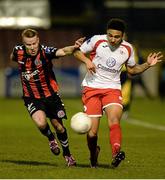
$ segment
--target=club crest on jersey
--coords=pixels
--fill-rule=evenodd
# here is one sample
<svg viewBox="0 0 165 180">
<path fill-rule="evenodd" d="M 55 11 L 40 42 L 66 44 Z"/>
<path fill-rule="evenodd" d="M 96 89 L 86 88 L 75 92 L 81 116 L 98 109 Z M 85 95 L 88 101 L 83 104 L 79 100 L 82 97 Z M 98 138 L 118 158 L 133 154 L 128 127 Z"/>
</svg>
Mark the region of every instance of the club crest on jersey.
<svg viewBox="0 0 165 180">
<path fill-rule="evenodd" d="M 117 61 L 113 58 L 111 57 L 107 59 L 106 64 L 108 67 L 112 67 L 115 66 L 116 62 Z"/>
<path fill-rule="evenodd" d="M 37 59 L 36 58 L 34 62 L 36 66 L 39 65 L 43 64 L 42 63 L 41 60 Z"/>
<path fill-rule="evenodd" d="M 65 116 L 65 112 L 62 110 L 61 110 L 57 112 L 57 116 L 60 118 L 63 118 Z"/>
</svg>

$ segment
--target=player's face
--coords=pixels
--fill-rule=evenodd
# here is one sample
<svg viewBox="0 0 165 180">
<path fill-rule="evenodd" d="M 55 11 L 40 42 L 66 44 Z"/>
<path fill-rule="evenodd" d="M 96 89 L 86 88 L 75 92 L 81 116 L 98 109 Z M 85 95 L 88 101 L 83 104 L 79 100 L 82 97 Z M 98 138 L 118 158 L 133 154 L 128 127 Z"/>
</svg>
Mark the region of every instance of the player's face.
<svg viewBox="0 0 165 180">
<path fill-rule="evenodd" d="M 118 46 L 121 42 L 123 37 L 123 35 L 122 31 L 112 29 L 108 29 L 107 32 L 107 37 L 110 45 L 114 47 Z"/>
<path fill-rule="evenodd" d="M 23 37 L 23 42 L 26 48 L 26 52 L 30 55 L 33 56 L 37 55 L 39 47 L 39 37 L 37 36 L 35 36 L 30 38 L 26 37 Z"/>
</svg>

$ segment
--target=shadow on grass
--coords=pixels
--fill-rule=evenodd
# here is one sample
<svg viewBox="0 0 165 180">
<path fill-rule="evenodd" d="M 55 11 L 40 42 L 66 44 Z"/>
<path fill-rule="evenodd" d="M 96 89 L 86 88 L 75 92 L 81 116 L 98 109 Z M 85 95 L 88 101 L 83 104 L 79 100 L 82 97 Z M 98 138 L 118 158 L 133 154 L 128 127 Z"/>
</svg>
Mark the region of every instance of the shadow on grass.
<svg viewBox="0 0 165 180">
<path fill-rule="evenodd" d="M 20 165 L 28 165 L 39 166 L 43 166 L 41 165 L 46 166 L 44 165 L 49 166 L 56 166 L 56 164 L 54 163 L 43 162 L 33 161 L 19 160 L 1 160 L 1 162 L 10 163 L 12 163 Z"/>
<path fill-rule="evenodd" d="M 33 161 L 17 160 L 0 160 L 0 162 L 9 163 L 13 163 L 19 165 L 25 165 L 40 166 L 58 166 L 54 163 L 43 162 Z M 111 169 L 112 169 L 109 164 L 100 164 L 96 167 L 98 168 Z M 89 164 L 81 164 L 77 163 L 76 167 L 85 168 L 91 168 Z"/>
</svg>

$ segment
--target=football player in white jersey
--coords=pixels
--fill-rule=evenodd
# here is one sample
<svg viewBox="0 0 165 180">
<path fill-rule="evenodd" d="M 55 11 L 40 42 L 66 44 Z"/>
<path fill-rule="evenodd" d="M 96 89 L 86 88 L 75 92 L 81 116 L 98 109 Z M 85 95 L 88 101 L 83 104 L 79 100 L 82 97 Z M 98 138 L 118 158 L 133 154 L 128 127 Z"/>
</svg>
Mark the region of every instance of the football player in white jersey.
<svg viewBox="0 0 165 180">
<path fill-rule="evenodd" d="M 122 39 L 125 31 L 125 23 L 122 19 L 114 18 L 107 23 L 107 33 L 103 35 L 95 35 L 89 39 L 84 42 L 79 49 L 74 52 L 74 56 L 79 60 L 85 63 L 88 71 L 82 83 L 83 89 L 82 96 L 82 100 L 84 107 L 84 112 L 88 114 L 91 118 L 92 122 L 92 126 L 90 130 L 87 135 L 87 142 L 90 153 L 90 159 L 91 167 L 96 167 L 98 162 L 97 161 L 100 148 L 97 144 L 98 136 L 99 123 L 104 111 L 106 116 L 108 120 L 109 130 L 109 141 L 111 145 L 112 153 L 112 159 L 111 166 L 116 168 L 125 157 L 125 153 L 121 149 L 122 134 L 120 125 L 120 121 L 122 114 L 123 107 L 122 102 L 120 75 L 122 67 L 125 64 L 128 73 L 133 74 L 137 74 L 141 73 L 160 62 L 163 56 L 161 52 L 155 53 L 150 53 L 147 58 L 146 62 L 140 65 L 135 63 L 134 56 L 134 52 L 131 44 Z M 87 56 L 88 53 L 91 56 Z"/>
</svg>

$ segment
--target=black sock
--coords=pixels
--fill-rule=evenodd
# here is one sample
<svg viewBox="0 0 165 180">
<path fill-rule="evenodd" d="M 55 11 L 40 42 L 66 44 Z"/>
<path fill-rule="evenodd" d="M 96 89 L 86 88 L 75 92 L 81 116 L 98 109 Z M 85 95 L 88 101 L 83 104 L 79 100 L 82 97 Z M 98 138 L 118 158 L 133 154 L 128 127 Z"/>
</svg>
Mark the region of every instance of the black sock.
<svg viewBox="0 0 165 180">
<path fill-rule="evenodd" d="M 54 136 L 50 128 L 48 122 L 46 126 L 44 129 L 39 128 L 40 132 L 50 140 L 48 141 L 50 141 L 54 140 Z"/>
<path fill-rule="evenodd" d="M 88 135 L 87 136 L 87 141 L 88 147 L 90 151 L 90 156 L 91 158 L 93 154 L 94 156 L 96 152 L 97 142 L 97 136 L 91 137 Z"/>
<path fill-rule="evenodd" d="M 63 156 L 67 156 L 65 155 L 70 156 L 69 144 L 68 139 L 67 132 L 65 128 L 65 131 L 62 133 L 57 132 L 57 137 L 59 141 L 61 144 L 63 151 Z"/>
</svg>

